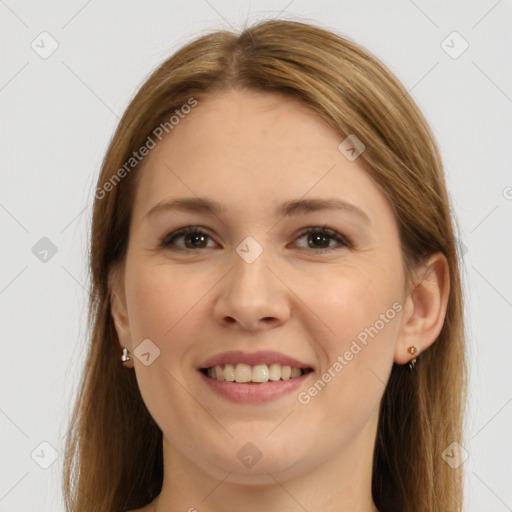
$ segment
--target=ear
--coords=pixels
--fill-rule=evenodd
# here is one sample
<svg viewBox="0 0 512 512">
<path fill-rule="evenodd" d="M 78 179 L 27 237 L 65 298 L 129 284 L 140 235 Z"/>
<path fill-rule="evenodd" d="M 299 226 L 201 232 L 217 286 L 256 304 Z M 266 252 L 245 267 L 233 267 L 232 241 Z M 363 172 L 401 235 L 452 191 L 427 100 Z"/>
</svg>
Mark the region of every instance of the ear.
<svg viewBox="0 0 512 512">
<path fill-rule="evenodd" d="M 405 302 L 403 320 L 396 347 L 394 361 L 399 364 L 405 364 L 412 360 L 434 343 L 441 332 L 445 319 L 450 289 L 449 268 L 448 261 L 443 253 L 437 252 L 432 255 L 417 269 L 413 286 Z M 408 349 L 412 346 L 416 347 L 416 352 L 412 356 Z"/>
<path fill-rule="evenodd" d="M 123 264 L 115 267 L 110 271 L 108 279 L 109 287 L 110 310 L 115 326 L 120 346 L 127 349 L 132 353 L 131 333 L 130 328 L 127 310 L 124 279 L 124 261 Z M 133 368 L 133 353 L 130 360 L 122 363 L 127 368 Z"/>
</svg>

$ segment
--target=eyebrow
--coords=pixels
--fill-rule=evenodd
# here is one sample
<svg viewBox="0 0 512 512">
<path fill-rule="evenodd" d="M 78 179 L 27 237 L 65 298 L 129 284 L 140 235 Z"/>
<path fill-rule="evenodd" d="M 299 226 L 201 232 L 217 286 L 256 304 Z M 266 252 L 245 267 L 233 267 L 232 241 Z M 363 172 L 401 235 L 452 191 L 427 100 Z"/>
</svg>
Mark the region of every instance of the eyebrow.
<svg viewBox="0 0 512 512">
<path fill-rule="evenodd" d="M 341 211 L 356 216 L 371 226 L 371 221 L 368 215 L 361 209 L 352 203 L 335 198 L 315 198 L 313 199 L 301 199 L 288 201 L 284 203 L 277 209 L 276 214 L 285 217 L 325 210 L 332 210 Z M 221 203 L 211 199 L 196 197 L 184 197 L 160 202 L 147 211 L 143 218 L 146 219 L 165 212 L 177 210 L 188 212 L 206 213 L 217 216 L 227 211 Z"/>
</svg>

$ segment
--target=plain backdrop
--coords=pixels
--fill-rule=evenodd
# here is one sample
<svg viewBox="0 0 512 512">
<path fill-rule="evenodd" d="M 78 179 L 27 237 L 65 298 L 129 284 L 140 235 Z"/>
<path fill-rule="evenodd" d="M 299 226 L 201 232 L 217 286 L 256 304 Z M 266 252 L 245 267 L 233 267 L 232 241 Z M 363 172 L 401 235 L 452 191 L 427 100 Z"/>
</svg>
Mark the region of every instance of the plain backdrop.
<svg viewBox="0 0 512 512">
<path fill-rule="evenodd" d="M 411 0 L 375 1 L 261 1 L 193 0 L 186 2 L 155 0 L 151 2 L 82 0 L 48 2 L 0 0 L 0 173 L 0 215 L 1 237 L 0 292 L 1 332 L 0 384 L 0 512 L 62 512 L 61 473 L 64 434 L 85 351 L 88 234 L 95 183 L 108 142 L 128 102 L 151 71 L 179 47 L 203 33 L 222 28 L 239 30 L 246 23 L 277 17 L 313 22 L 334 30 L 369 49 L 394 72 L 410 92 L 431 125 L 442 152 L 455 215 L 460 229 L 458 236 L 463 245 L 470 383 L 465 445 L 466 511 L 512 511 L 511 461 L 512 397 L 510 320 L 512 316 L 512 170 L 511 165 L 512 89 L 511 53 L 512 47 L 512 2 L 491 0 L 471 2 Z"/>
</svg>

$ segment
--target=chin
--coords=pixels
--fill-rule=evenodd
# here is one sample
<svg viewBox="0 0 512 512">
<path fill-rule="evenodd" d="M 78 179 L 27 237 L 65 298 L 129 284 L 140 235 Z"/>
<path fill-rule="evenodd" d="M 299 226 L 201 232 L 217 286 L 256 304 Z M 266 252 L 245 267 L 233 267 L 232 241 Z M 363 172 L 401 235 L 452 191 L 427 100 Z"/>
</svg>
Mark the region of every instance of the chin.
<svg viewBox="0 0 512 512">
<path fill-rule="evenodd" d="M 214 477 L 228 482 L 245 485 L 260 485 L 275 484 L 275 480 L 271 477 L 287 479 L 298 475 L 302 471 L 301 456 L 291 449 L 286 453 L 282 450 L 275 450 L 269 447 L 264 447 L 260 445 L 261 449 L 257 448 L 255 444 L 249 442 L 236 450 L 234 456 L 219 458 L 217 454 L 213 457 L 212 465 L 202 468 Z"/>
</svg>

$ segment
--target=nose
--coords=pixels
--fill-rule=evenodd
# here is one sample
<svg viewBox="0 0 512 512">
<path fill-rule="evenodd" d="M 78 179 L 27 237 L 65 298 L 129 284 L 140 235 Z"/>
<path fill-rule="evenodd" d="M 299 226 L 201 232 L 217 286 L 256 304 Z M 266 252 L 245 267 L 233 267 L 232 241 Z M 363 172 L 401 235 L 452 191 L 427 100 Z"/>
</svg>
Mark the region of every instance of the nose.
<svg viewBox="0 0 512 512">
<path fill-rule="evenodd" d="M 290 316 L 290 302 L 288 296 L 288 289 L 264 251 L 258 258 L 250 263 L 246 261 L 235 252 L 232 261 L 232 267 L 220 284 L 221 288 L 214 307 L 215 320 L 224 327 L 252 332 L 274 328 L 286 322 Z"/>
</svg>

